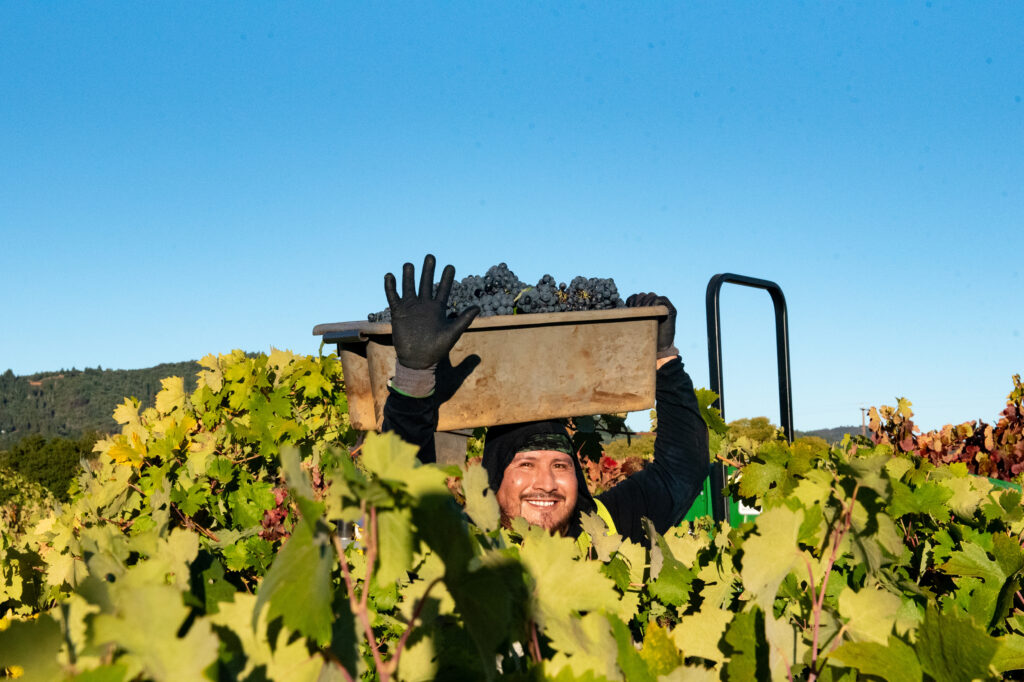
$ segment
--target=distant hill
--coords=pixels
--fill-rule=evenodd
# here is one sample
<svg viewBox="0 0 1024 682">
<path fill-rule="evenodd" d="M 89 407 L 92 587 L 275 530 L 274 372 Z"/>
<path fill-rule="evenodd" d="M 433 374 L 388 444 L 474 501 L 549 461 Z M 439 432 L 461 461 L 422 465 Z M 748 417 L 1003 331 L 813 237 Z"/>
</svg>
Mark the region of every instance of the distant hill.
<svg viewBox="0 0 1024 682">
<path fill-rule="evenodd" d="M 119 428 L 112 418 L 113 409 L 127 397 L 137 397 L 145 407 L 153 405 L 156 393 L 161 389 L 161 379 L 171 376 L 184 377 L 186 390 L 193 391 L 196 385 L 196 374 L 201 367 L 195 361 L 161 364 L 151 368 L 132 370 L 76 369 L 17 376 L 10 370 L 0 375 L 0 450 L 8 448 L 25 436 L 36 434 L 76 439 L 88 432 L 112 433 Z"/>
<path fill-rule="evenodd" d="M 861 431 L 861 426 L 842 426 L 838 427 L 828 428 L 808 431 L 803 431 L 795 430 L 796 437 L 807 436 L 815 436 L 820 437 L 830 443 L 841 441 L 844 436 L 848 433 L 852 436 L 860 435 Z"/>
</svg>

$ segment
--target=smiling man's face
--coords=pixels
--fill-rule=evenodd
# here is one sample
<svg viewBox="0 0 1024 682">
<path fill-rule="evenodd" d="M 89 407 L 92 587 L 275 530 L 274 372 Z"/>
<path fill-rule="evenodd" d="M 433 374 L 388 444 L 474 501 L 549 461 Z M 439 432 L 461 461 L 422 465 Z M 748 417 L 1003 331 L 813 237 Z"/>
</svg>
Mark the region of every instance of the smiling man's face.
<svg viewBox="0 0 1024 682">
<path fill-rule="evenodd" d="M 510 519 L 521 515 L 530 524 L 543 527 L 554 532 L 563 532 L 567 529 L 569 521 L 577 500 L 577 479 L 571 455 L 553 450 L 537 450 L 517 453 L 504 472 L 503 479 L 497 494 L 497 500 L 504 516 Z"/>
</svg>

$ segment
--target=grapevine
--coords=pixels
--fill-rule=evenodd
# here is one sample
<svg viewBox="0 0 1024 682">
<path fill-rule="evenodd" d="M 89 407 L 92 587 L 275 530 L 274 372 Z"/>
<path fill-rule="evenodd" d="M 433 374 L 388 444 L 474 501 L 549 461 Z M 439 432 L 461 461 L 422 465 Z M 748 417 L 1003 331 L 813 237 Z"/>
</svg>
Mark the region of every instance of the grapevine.
<svg viewBox="0 0 1024 682">
<path fill-rule="evenodd" d="M 777 439 L 739 444 L 712 410 L 705 417 L 714 427 L 713 454 L 745 453 L 729 493 L 761 508 L 759 517 L 733 528 L 704 521 L 659 534 L 649 528 L 650 549 L 610 533 L 596 514 L 584 518 L 585 540 L 578 542 L 514 520 L 506 527 L 480 464 L 447 469 L 418 463 L 416 449 L 392 435 L 354 434 L 346 425 L 338 359 L 275 353 L 250 358 L 240 354 L 207 358 L 196 391 L 185 394 L 179 379 L 167 379 L 155 407 L 141 412 L 130 399 L 116 409 L 122 432 L 100 443 L 96 459 L 79 476 L 65 505 L 38 492 L 18 501 L 18 520 L 0 535 L 0 674 L 31 679 L 179 680 L 462 679 L 844 679 L 934 680 L 1019 678 L 1024 665 L 1024 554 L 1022 493 L 969 474 L 966 462 L 935 463 L 886 443 L 810 448 Z M 351 542 L 339 532 L 355 521 L 362 529 Z M 461 507 L 448 490 L 450 476 L 458 479 Z M 592 427 L 581 417 L 574 425 L 581 434 Z"/>
</svg>

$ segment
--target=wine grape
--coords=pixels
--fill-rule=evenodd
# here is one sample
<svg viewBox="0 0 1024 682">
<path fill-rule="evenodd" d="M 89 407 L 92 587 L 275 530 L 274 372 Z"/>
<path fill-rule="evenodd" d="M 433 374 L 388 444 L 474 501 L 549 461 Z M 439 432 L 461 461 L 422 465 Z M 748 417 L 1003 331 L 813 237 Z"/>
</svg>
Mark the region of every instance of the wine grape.
<svg viewBox="0 0 1024 682">
<path fill-rule="evenodd" d="M 564 282 L 559 283 L 549 274 L 545 274 L 533 287 L 522 281 L 503 262 L 489 268 L 483 276 L 471 275 L 453 283 L 447 303 L 447 313 L 449 317 L 455 317 L 471 306 L 480 306 L 482 316 L 612 309 L 626 306 L 624 300 L 620 298 L 613 278 L 589 278 L 581 276 L 574 277 L 568 285 Z M 368 321 L 378 323 L 391 323 L 390 308 L 368 315 Z M 437 283 L 433 288 L 436 295 Z"/>
</svg>

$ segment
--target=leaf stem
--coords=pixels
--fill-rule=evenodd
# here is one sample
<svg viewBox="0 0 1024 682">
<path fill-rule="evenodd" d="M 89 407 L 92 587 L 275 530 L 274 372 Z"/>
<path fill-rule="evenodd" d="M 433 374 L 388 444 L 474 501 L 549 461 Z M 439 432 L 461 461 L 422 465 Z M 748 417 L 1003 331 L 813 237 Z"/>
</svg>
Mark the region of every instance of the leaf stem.
<svg viewBox="0 0 1024 682">
<path fill-rule="evenodd" d="M 811 671 L 807 682 L 814 682 L 820 672 L 818 665 L 820 618 L 827 589 L 828 581 L 837 559 L 840 544 L 849 531 L 852 524 L 852 514 L 856 501 L 856 496 L 859 490 L 859 483 L 854 487 L 849 506 L 843 511 L 841 527 L 833 534 L 831 551 L 818 593 L 815 597 L 812 611 L 813 615 Z M 813 575 L 811 575 L 811 591 L 814 595 Z M 805 558 L 810 572 L 810 562 Z"/>
<path fill-rule="evenodd" d="M 401 636 L 397 644 L 393 655 L 390 662 L 392 672 L 397 672 L 399 660 L 405 646 L 408 638 L 427 601 L 427 597 L 434 586 L 440 582 L 443 578 L 439 577 L 431 581 L 427 587 L 415 608 L 405 631 Z"/>
<path fill-rule="evenodd" d="M 385 666 L 381 656 L 379 647 L 370 622 L 368 605 L 369 587 L 376 555 L 377 536 L 376 531 L 376 507 L 371 507 L 369 513 L 369 521 L 365 540 L 367 568 L 362 592 L 358 600 L 355 593 L 355 583 L 352 577 L 340 538 L 337 533 L 332 533 L 332 541 L 339 559 L 348 593 L 351 611 L 360 619 L 381 682 L 388 682 L 390 678 L 390 672 Z M 365 502 L 361 502 L 362 517 L 366 518 Z"/>
</svg>

